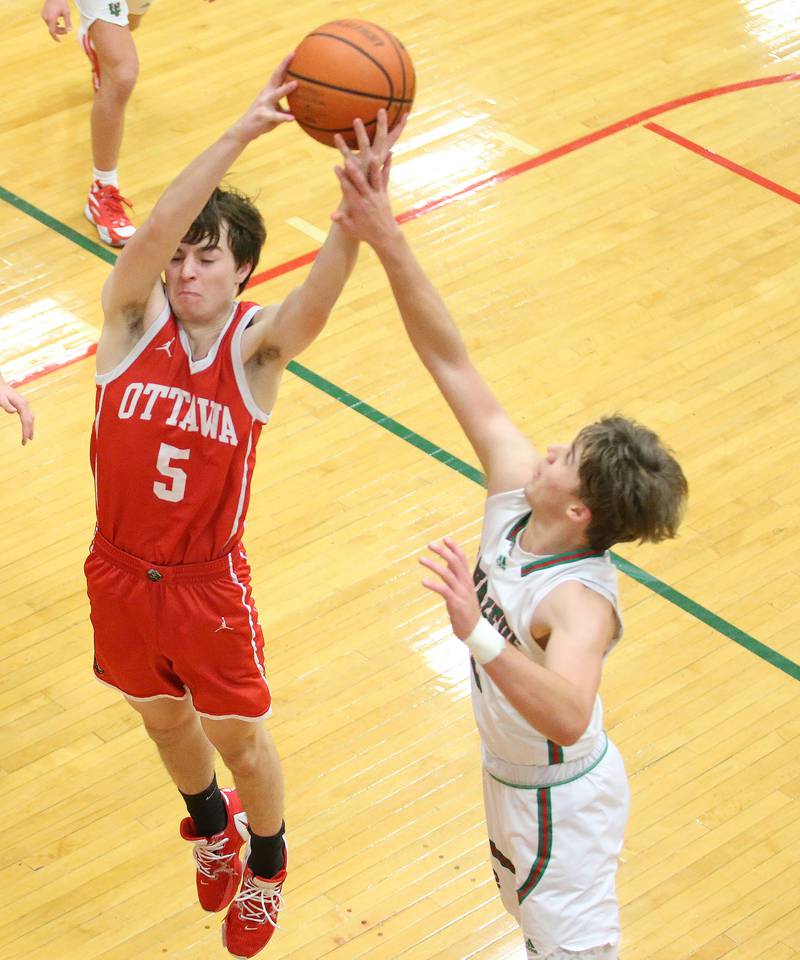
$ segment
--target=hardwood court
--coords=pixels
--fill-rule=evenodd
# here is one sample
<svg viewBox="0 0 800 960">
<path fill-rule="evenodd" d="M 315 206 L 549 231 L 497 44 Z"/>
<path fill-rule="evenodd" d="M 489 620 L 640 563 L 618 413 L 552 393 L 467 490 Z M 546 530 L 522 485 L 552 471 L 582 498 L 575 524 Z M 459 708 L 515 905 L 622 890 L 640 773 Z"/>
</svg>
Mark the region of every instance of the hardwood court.
<svg viewBox="0 0 800 960">
<path fill-rule="evenodd" d="M 620 549 L 635 576 L 622 575 L 627 637 L 608 662 L 603 685 L 608 727 L 632 775 L 633 806 L 620 880 L 625 960 L 789 960 L 800 956 L 799 481 L 798 181 L 796 158 L 800 37 L 788 3 L 718 0 L 704 4 L 476 1 L 465 7 L 378 2 L 349 12 L 383 23 L 404 41 L 417 64 L 418 101 L 394 170 L 396 212 L 414 211 L 404 228 L 459 322 L 477 362 L 524 427 L 541 443 L 567 438 L 600 414 L 619 409 L 650 424 L 672 443 L 691 481 L 690 510 L 674 544 Z M 448 532 L 475 551 L 483 490 L 437 447 L 472 465 L 474 456 L 405 341 L 386 282 L 366 250 L 328 328 L 289 375 L 261 447 L 247 532 L 256 596 L 267 634 L 275 736 L 286 767 L 290 866 L 285 917 L 268 953 L 275 960 L 520 960 L 519 934 L 500 906 L 488 862 L 464 654 L 439 605 L 422 591 L 416 559 L 428 541 Z M 204 916 L 195 902 L 190 854 L 176 834 L 182 806 L 130 708 L 91 677 L 90 635 L 81 567 L 93 528 L 88 439 L 93 410 L 92 344 L 100 324 L 99 290 L 110 266 L 81 212 L 89 177 L 89 71 L 73 39 L 54 45 L 32 6 L 13 0 L 7 12 L 0 109 L 0 370 L 19 379 L 53 365 L 24 386 L 37 414 L 36 442 L 22 450 L 13 418 L 0 417 L 2 542 L 0 599 L 0 793 L 5 830 L 0 863 L 0 959 L 122 960 L 223 957 L 216 917 Z M 129 112 L 120 175 L 140 221 L 178 170 L 243 110 L 279 58 L 315 25 L 347 12 L 314 1 L 285 9 L 248 0 L 207 4 L 158 0 L 136 37 L 143 69 Z M 271 233 L 253 298 L 266 302 L 284 297 L 306 269 L 277 269 L 315 249 L 338 199 L 333 154 L 295 130 L 282 130 L 250 147 L 229 180 L 258 196 Z"/>
</svg>

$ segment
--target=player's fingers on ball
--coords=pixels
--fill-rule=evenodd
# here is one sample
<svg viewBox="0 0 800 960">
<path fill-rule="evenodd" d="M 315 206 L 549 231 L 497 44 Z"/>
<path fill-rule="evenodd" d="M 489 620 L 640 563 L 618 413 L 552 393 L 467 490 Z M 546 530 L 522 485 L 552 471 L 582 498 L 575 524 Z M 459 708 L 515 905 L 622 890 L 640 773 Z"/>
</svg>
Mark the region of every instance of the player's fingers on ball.
<svg viewBox="0 0 800 960">
<path fill-rule="evenodd" d="M 274 88 L 273 94 L 270 99 L 278 101 L 284 98 L 294 91 L 298 87 L 298 82 L 295 80 L 291 80 Z"/>
<path fill-rule="evenodd" d="M 272 86 L 279 86 L 284 82 L 284 78 L 289 65 L 294 57 L 294 50 L 282 59 L 271 75 L 269 83 Z"/>
</svg>

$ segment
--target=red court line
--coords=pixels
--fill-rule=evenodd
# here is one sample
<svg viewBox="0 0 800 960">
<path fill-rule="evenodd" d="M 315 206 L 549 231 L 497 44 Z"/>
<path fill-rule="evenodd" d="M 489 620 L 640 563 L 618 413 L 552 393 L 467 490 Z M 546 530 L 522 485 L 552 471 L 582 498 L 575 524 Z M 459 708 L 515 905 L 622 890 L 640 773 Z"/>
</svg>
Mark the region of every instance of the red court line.
<svg viewBox="0 0 800 960">
<path fill-rule="evenodd" d="M 395 219 L 400 223 L 408 222 L 485 188 L 500 183 L 637 125 L 653 117 L 693 103 L 747 89 L 800 80 L 800 73 L 791 73 L 743 81 L 694 93 L 659 104 L 504 170 L 473 181 L 455 191 L 398 214 Z M 313 262 L 319 252 L 319 248 L 251 277 L 247 287 L 253 287 Z M 17 382 L 18 386 L 92 354 L 97 348 L 93 344 L 84 355 L 71 358 L 63 363 L 51 365 L 36 371 Z M 751 174 L 750 179 L 767 187 L 796 202 L 800 202 L 799 196 L 769 181 Z M 729 168 L 746 176 L 745 169 L 726 161 Z M 651 123 L 648 128 L 657 133 L 665 129 Z M 715 155 L 709 154 L 709 159 L 721 160 Z"/>
<path fill-rule="evenodd" d="M 500 183 L 641 123 L 653 117 L 693 103 L 739 91 L 763 86 L 800 80 L 800 73 L 790 73 L 739 82 L 694 93 L 662 103 L 541 154 L 500 172 L 488 175 L 469 183 L 453 192 L 434 199 L 397 215 L 395 219 L 401 224 L 417 218 L 485 188 Z M 247 287 L 257 285 L 314 260 L 319 250 L 317 249 L 285 264 L 252 277 Z"/>
<path fill-rule="evenodd" d="M 644 125 L 645 128 L 759 185 L 779 195 L 796 203 L 800 203 L 800 194 L 760 175 L 751 170 L 688 139 L 658 124 L 650 123 Z"/>
<path fill-rule="evenodd" d="M 95 354 L 97 349 L 97 343 L 91 343 L 83 351 L 62 362 L 51 363 L 34 370 L 30 373 L 19 379 L 9 379 L 10 386 L 18 387 L 26 384 L 45 375 L 64 368 L 78 361 L 86 358 Z"/>
</svg>

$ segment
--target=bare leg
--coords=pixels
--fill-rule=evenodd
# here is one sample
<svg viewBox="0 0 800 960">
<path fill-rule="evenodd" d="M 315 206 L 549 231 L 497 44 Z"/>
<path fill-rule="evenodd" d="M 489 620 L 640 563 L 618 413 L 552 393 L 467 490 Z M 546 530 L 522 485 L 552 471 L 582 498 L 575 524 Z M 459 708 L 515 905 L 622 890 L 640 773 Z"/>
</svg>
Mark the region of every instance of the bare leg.
<svg viewBox="0 0 800 960">
<path fill-rule="evenodd" d="M 184 700 L 178 701 L 166 698 L 145 702 L 129 700 L 130 704 L 143 718 L 146 731 L 157 747 L 163 763 L 179 790 L 185 794 L 195 794 L 207 789 L 214 775 L 214 759 L 213 748 L 202 728 L 199 718 L 188 696 Z"/>
<path fill-rule="evenodd" d="M 242 805 L 247 814 L 252 831 L 261 836 L 274 836 L 280 829 L 283 818 L 284 792 L 283 776 L 276 748 L 270 734 L 262 724 L 236 720 L 211 720 L 202 716 L 201 722 L 207 737 L 216 748 L 233 775 Z"/>
<path fill-rule="evenodd" d="M 138 75 L 138 56 L 129 28 L 97 20 L 91 26 L 90 35 L 100 66 L 100 85 L 94 96 L 91 118 L 92 152 L 95 169 L 109 171 L 117 168 L 123 135 L 126 104 L 134 88 Z"/>
</svg>

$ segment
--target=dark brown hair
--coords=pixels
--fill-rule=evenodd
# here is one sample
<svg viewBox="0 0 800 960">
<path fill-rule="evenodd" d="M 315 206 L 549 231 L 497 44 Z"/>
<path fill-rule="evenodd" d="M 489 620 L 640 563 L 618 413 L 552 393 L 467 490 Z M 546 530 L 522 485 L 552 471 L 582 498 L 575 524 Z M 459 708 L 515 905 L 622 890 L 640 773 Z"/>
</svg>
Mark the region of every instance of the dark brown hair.
<svg viewBox="0 0 800 960">
<path fill-rule="evenodd" d="M 657 542 L 675 536 L 684 511 L 688 490 L 688 483 L 678 462 L 654 432 L 624 417 L 615 415 L 603 419 L 582 429 L 576 439 L 576 445 L 580 447 L 579 496 L 591 512 L 592 518 L 585 534 L 592 549 L 606 549 L 618 542 L 637 541 Z"/>
<path fill-rule="evenodd" d="M 266 239 L 266 230 L 262 216 L 250 198 L 233 188 L 215 188 L 205 205 L 181 241 L 188 244 L 200 244 L 211 247 L 219 244 L 223 226 L 227 227 L 228 242 L 237 268 L 250 263 L 250 271 L 239 286 L 238 293 L 242 293 L 258 263 L 261 251 Z"/>
</svg>

